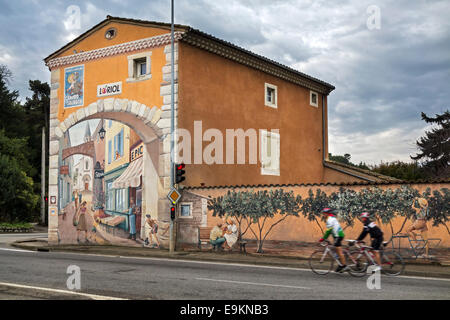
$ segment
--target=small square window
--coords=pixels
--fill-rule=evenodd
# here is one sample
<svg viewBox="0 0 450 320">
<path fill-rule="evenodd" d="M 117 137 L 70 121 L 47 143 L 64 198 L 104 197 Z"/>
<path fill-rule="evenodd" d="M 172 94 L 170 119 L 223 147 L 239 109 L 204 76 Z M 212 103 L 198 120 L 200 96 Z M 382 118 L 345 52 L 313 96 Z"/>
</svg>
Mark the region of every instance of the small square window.
<svg viewBox="0 0 450 320">
<path fill-rule="evenodd" d="M 316 107 L 318 107 L 318 94 L 316 92 L 310 91 L 310 105 Z"/>
<path fill-rule="evenodd" d="M 136 76 L 138 77 L 145 76 L 147 72 L 146 67 L 146 60 L 145 58 L 143 59 L 137 59 L 135 60 L 136 72 Z"/>
<path fill-rule="evenodd" d="M 128 63 L 128 75 L 127 82 L 132 82 L 143 81 L 151 78 L 151 52 L 145 52 L 137 54 L 131 55 L 127 57 Z"/>
<path fill-rule="evenodd" d="M 182 217 L 187 218 L 192 217 L 192 204 L 190 203 L 182 203 L 180 207 L 180 217 Z"/>
<path fill-rule="evenodd" d="M 266 83 L 265 84 L 265 106 L 268 106 L 273 108 L 277 108 L 277 86 Z"/>
</svg>

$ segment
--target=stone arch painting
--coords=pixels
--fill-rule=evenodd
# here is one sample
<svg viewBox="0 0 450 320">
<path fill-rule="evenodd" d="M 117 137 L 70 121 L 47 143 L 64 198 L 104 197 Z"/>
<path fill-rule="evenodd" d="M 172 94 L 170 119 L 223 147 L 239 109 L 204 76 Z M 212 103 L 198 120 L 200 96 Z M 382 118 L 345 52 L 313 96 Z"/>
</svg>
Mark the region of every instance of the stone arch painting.
<svg viewBox="0 0 450 320">
<path fill-rule="evenodd" d="M 76 154 L 92 158 L 91 164 L 88 168 L 93 178 L 92 193 L 87 190 L 79 191 L 65 207 L 50 208 L 49 225 L 49 241 L 54 244 L 74 244 L 78 243 L 97 244 L 117 244 L 137 246 L 146 245 L 158 247 L 168 247 L 170 220 L 166 196 L 170 186 L 170 144 L 169 123 L 167 118 L 162 118 L 162 111 L 157 106 L 149 107 L 136 101 L 124 99 L 107 98 L 99 100 L 70 114 L 65 120 L 57 124 L 53 123 L 50 141 L 50 175 L 62 176 L 58 167 L 62 161 Z M 77 146 L 65 146 L 63 141 L 70 129 L 79 124 L 95 119 L 100 119 L 99 126 L 90 139 Z M 140 155 L 110 170 L 106 170 L 109 166 L 132 152 L 134 147 L 144 151 Z M 50 176 L 50 192 L 62 187 L 59 182 L 53 183 L 54 179 Z M 103 161 L 96 152 L 102 142 L 104 146 Z M 107 132 L 103 140 L 98 138 L 100 126 Z M 83 174 L 84 166 L 80 167 L 83 185 L 89 175 Z M 158 237 L 150 235 L 158 224 Z M 107 136 L 115 130 L 119 133 L 113 137 Z M 149 234 L 155 241 L 148 242 Z M 62 194 L 60 189 L 56 194 Z"/>
</svg>

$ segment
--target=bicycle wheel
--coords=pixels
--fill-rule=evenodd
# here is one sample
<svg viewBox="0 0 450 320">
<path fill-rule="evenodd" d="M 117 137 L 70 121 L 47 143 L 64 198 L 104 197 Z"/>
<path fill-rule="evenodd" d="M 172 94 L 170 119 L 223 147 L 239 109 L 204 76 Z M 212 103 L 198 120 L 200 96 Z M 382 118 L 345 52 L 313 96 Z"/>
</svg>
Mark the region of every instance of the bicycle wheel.
<svg viewBox="0 0 450 320">
<path fill-rule="evenodd" d="M 393 276 L 398 275 L 402 273 L 405 267 L 405 264 L 402 258 L 397 252 L 390 250 L 381 253 L 382 271 L 385 274 Z"/>
<path fill-rule="evenodd" d="M 365 254 L 362 253 L 358 250 L 354 250 L 356 251 L 349 252 L 349 256 L 347 258 L 347 264 L 349 267 L 349 272 L 352 276 L 357 277 L 362 277 L 366 275 L 366 273 L 367 269 L 370 264 Z"/>
<path fill-rule="evenodd" d="M 325 250 L 318 250 L 314 252 L 313 252 L 309 260 L 309 265 L 312 271 L 317 274 L 321 275 L 325 275 L 329 273 L 332 269 L 333 268 L 334 260 L 330 254 L 325 254 Z"/>
</svg>

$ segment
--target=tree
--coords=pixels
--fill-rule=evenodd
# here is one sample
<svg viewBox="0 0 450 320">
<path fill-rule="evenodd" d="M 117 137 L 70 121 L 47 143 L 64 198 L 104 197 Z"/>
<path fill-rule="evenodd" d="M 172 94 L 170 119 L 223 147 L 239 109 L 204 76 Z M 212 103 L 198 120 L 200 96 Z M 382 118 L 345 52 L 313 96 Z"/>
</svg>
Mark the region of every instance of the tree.
<svg viewBox="0 0 450 320">
<path fill-rule="evenodd" d="M 301 196 L 294 196 L 293 191 L 285 192 L 281 189 L 276 190 L 265 191 L 259 191 L 251 194 L 249 198 L 249 204 L 247 214 L 251 220 L 252 224 L 249 229 L 254 235 L 257 240 L 257 253 L 263 253 L 263 244 L 265 240 L 274 227 L 285 220 L 289 216 L 297 216 L 300 211 L 302 201 Z M 264 233 L 264 229 L 267 219 L 276 219 L 278 216 L 278 219 L 272 223 Z M 253 226 L 257 226 L 257 230 L 253 231 Z"/>
<path fill-rule="evenodd" d="M 242 238 L 248 230 L 251 224 L 251 222 L 246 214 L 248 210 L 248 205 L 252 205 L 249 201 L 249 193 L 235 192 L 228 191 L 226 195 L 211 199 L 208 202 L 208 209 L 213 211 L 213 216 L 217 216 L 221 217 L 226 216 L 231 216 L 236 218 L 238 225 L 239 231 L 238 237 L 240 241 Z M 242 225 L 245 220 L 246 222 L 246 228 L 242 232 Z"/>
<path fill-rule="evenodd" d="M 409 181 L 413 181 L 427 178 L 425 170 L 421 167 L 417 161 L 409 163 L 404 162 L 400 161 L 395 161 L 391 162 L 382 162 L 381 164 L 370 167 L 372 171 L 388 176 L 403 180 Z"/>
<path fill-rule="evenodd" d="M 329 155 L 328 159 L 336 162 L 351 166 L 356 167 L 367 170 L 371 170 L 370 169 L 365 163 L 361 161 L 358 165 L 355 164 L 350 161 L 351 157 L 351 155 L 347 153 L 342 156 L 340 155 L 332 155 L 330 152 Z"/>
<path fill-rule="evenodd" d="M 245 231 L 250 230 L 257 240 L 257 253 L 263 253 L 263 244 L 267 237 L 274 227 L 282 222 L 289 216 L 298 216 L 302 201 L 301 196 L 294 196 L 293 191 L 285 192 L 281 189 L 260 191 L 228 192 L 226 195 L 215 198 L 208 201 L 208 209 L 213 211 L 213 216 L 217 215 L 222 216 L 227 214 L 236 217 L 240 219 L 239 227 L 240 229 L 243 220 L 247 220 L 247 227 Z M 270 218 L 271 224 L 266 226 Z"/>
<path fill-rule="evenodd" d="M 329 199 L 327 195 L 319 189 L 316 190 L 316 194 L 309 188 L 308 194 L 308 198 L 304 199 L 302 203 L 301 211 L 304 216 L 310 221 L 315 221 L 323 234 L 324 231 L 319 221 L 321 218 L 321 212 L 323 208 L 329 206 Z"/>
<path fill-rule="evenodd" d="M 432 128 L 430 131 L 425 131 L 425 136 L 416 141 L 417 146 L 420 151 L 416 156 L 410 156 L 414 160 L 419 160 L 424 159 L 425 161 L 423 165 L 429 171 L 432 176 L 439 177 L 450 177 L 450 171 L 449 165 L 450 157 L 450 111 L 448 110 L 441 115 L 437 114 L 434 118 L 428 116 L 422 112 L 421 117 L 426 123 L 435 124 L 439 127 Z"/>
<path fill-rule="evenodd" d="M 12 76 L 11 72 L 5 65 L 0 65 L 0 111 L 2 115 L 0 118 L 0 129 L 5 130 L 7 136 L 12 137 L 17 137 L 23 135 L 25 113 L 24 115 L 23 109 L 18 100 L 19 95 L 17 90 L 13 91 L 9 91 L 8 84 Z"/>
<path fill-rule="evenodd" d="M 446 224 L 450 219 L 450 190 L 447 188 L 442 188 L 440 191 L 436 190 L 433 191 L 432 196 L 428 198 L 429 211 L 429 215 L 428 219 L 431 219 L 433 226 L 437 226 L 442 225 L 446 228 L 448 233 L 450 234 L 450 230 Z"/>
<path fill-rule="evenodd" d="M 33 182 L 31 178 L 27 176 L 25 172 L 21 168 L 17 160 L 7 155 L 0 154 L 0 221 L 11 222 L 19 222 L 33 218 L 32 214 L 37 212 L 37 209 L 39 198 L 33 191 Z"/>
<path fill-rule="evenodd" d="M 23 107 L 25 115 L 25 124 L 23 132 L 28 138 L 28 148 L 32 151 L 29 159 L 34 168 L 41 168 L 42 133 L 42 127 L 45 127 L 46 137 L 47 136 L 45 150 L 48 155 L 49 139 L 49 119 L 48 119 L 50 104 L 50 89 L 49 85 L 38 80 L 29 80 L 29 88 L 32 92 L 32 98 L 27 98 Z M 36 170 L 35 174 L 31 176 L 35 182 L 41 182 L 40 170 Z M 40 183 L 35 183 L 35 191 L 40 194 Z"/>
<path fill-rule="evenodd" d="M 0 154 L 9 156 L 16 159 L 22 171 L 23 171 L 30 177 L 34 175 L 37 170 L 32 166 L 29 161 L 30 155 L 29 150 L 27 144 L 27 138 L 10 138 L 6 136 L 5 130 L 0 129 Z"/>
</svg>

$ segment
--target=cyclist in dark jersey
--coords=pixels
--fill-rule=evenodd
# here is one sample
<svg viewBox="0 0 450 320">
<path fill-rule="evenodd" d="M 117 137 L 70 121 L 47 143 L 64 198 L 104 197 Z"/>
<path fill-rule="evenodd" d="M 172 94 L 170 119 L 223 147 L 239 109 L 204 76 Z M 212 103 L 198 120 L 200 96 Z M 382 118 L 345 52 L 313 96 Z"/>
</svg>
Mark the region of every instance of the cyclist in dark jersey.
<svg viewBox="0 0 450 320">
<path fill-rule="evenodd" d="M 364 226 L 362 231 L 360 235 L 356 241 L 362 241 L 369 233 L 372 240 L 371 246 L 373 249 L 376 263 L 381 267 L 381 262 L 379 250 L 380 250 L 383 242 L 383 232 L 375 223 L 370 220 L 370 214 L 367 212 L 363 212 L 360 214 L 360 218 Z"/>
</svg>

